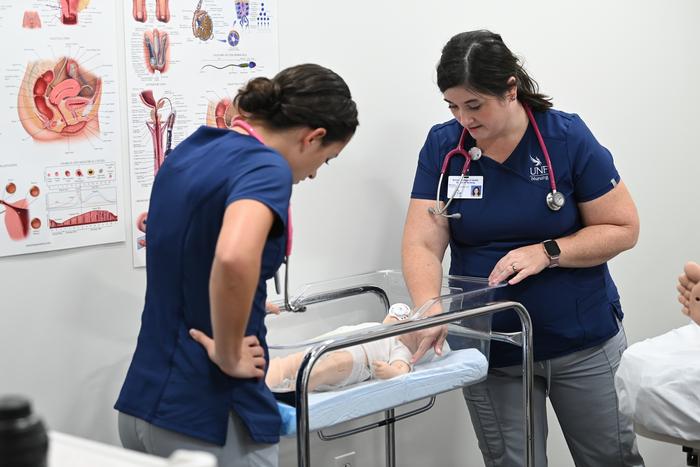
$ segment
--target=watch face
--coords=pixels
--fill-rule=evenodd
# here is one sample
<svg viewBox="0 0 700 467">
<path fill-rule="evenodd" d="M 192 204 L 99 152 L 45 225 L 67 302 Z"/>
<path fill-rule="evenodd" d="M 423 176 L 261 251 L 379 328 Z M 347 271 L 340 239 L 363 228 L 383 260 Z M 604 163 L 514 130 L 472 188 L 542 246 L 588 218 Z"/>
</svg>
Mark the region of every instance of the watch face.
<svg viewBox="0 0 700 467">
<path fill-rule="evenodd" d="M 548 240 L 542 243 L 548 256 L 552 257 L 556 257 L 560 255 L 560 250 L 556 241 L 552 240 Z"/>
<path fill-rule="evenodd" d="M 400 320 L 407 318 L 410 314 L 411 310 L 409 306 L 403 303 L 394 303 L 390 308 L 388 313 L 393 316 Z"/>
</svg>

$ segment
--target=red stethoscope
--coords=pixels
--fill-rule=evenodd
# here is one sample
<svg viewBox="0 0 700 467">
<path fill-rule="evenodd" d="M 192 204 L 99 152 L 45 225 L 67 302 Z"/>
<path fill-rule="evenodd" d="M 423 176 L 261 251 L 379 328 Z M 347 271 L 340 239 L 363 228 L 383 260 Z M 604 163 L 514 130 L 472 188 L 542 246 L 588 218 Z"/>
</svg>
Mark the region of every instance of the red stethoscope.
<svg viewBox="0 0 700 467">
<path fill-rule="evenodd" d="M 460 213 L 447 214 L 447 209 L 452 202 L 456 194 L 467 177 L 470 169 L 471 162 L 479 159 L 482 155 L 481 149 L 477 147 L 472 147 L 468 151 L 464 149 L 464 141 L 468 132 L 466 128 L 463 128 L 457 146 L 446 154 L 442 166 L 436 196 L 435 207 L 429 207 L 428 211 L 432 214 L 438 215 L 447 218 L 453 218 L 458 219 L 462 217 Z M 558 211 L 565 205 L 565 198 L 563 194 L 557 191 L 554 172 L 549 154 L 539 129 L 532 112 L 528 105 L 523 104 L 526 113 L 536 135 L 539 144 L 545 158 L 548 171 L 548 176 L 550 184 L 550 191 L 546 196 L 546 203 L 548 208 L 553 211 Z M 452 157 L 457 155 L 464 157 L 465 161 L 462 168 L 459 181 L 456 189 L 453 195 L 449 197 L 447 202 L 441 209 L 440 204 L 440 195 L 443 179 L 447 171 L 449 162 Z"/>
<path fill-rule="evenodd" d="M 287 240 L 285 254 L 283 261 L 285 265 L 284 292 L 284 306 L 286 310 L 294 312 L 303 311 L 304 307 L 295 307 L 289 302 L 288 285 L 289 259 L 291 254 L 292 244 L 292 232 L 293 234 L 291 211 L 291 205 L 288 210 L 287 233 Z M 264 145 L 265 143 L 260 134 L 255 131 L 253 127 L 239 116 L 238 116 L 233 119 L 230 128 L 240 128 Z M 279 278 L 279 269 L 274 276 L 275 287 L 278 294 L 280 293 Z"/>
</svg>

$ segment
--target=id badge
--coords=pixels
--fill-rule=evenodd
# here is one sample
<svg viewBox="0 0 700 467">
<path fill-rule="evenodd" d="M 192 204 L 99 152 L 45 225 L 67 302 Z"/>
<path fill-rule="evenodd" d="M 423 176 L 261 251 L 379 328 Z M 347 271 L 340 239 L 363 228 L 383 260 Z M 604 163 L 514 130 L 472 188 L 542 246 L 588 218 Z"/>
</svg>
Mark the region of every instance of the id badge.
<svg viewBox="0 0 700 467">
<path fill-rule="evenodd" d="M 483 176 L 468 176 L 464 177 L 458 176 L 449 176 L 448 181 L 447 194 L 448 198 L 463 199 L 483 199 Z"/>
</svg>

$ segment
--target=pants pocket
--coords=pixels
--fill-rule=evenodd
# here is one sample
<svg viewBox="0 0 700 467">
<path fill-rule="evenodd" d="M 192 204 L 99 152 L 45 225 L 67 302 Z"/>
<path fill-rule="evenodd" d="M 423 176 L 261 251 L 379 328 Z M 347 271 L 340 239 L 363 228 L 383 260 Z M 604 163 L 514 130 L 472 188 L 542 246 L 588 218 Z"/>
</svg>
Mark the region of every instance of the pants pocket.
<svg viewBox="0 0 700 467">
<path fill-rule="evenodd" d="M 481 384 L 468 387 L 463 390 L 465 400 L 467 404 L 471 419 L 478 441 L 480 449 L 485 459 L 486 465 L 493 465 L 494 462 L 505 455 L 505 442 L 492 401 L 486 388 L 480 388 Z"/>
</svg>

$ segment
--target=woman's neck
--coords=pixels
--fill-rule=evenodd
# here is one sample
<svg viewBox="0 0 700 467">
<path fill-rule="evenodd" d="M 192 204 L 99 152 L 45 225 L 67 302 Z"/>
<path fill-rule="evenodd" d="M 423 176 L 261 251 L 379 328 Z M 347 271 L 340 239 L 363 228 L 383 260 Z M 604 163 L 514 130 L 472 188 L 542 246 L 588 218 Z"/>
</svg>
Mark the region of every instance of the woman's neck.
<svg viewBox="0 0 700 467">
<path fill-rule="evenodd" d="M 248 124 L 241 126 L 233 126 L 232 131 L 253 136 L 268 147 L 273 149 L 282 154 L 286 160 L 297 142 L 302 138 L 297 134 L 304 129 L 295 127 L 287 129 L 279 130 L 272 129 L 261 121 L 252 120 L 243 120 Z M 252 134 L 244 127 L 249 125 L 254 134 Z"/>
<path fill-rule="evenodd" d="M 529 124 L 529 120 L 522 104 L 518 103 L 511 117 L 501 133 L 492 138 L 477 141 L 477 145 L 483 152 L 483 154 L 499 163 L 505 162 L 519 143 L 527 130 Z"/>
</svg>

